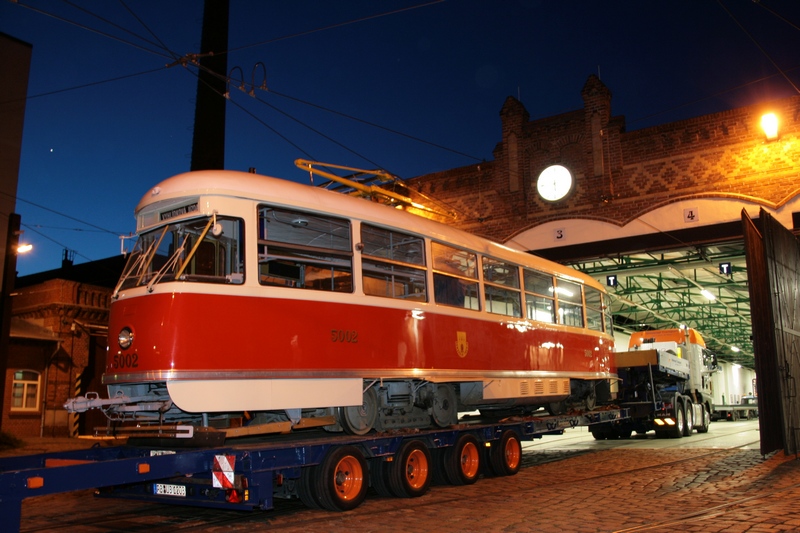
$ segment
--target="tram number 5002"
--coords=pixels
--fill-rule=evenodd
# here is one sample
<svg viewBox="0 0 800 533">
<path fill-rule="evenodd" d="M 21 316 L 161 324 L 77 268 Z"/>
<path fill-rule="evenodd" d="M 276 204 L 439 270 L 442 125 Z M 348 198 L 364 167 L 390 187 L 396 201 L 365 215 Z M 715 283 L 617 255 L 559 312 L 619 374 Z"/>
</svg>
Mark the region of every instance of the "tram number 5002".
<svg viewBox="0 0 800 533">
<path fill-rule="evenodd" d="M 346 343 L 358 343 L 358 330 L 347 330 L 331 329 L 331 342 Z"/>
</svg>

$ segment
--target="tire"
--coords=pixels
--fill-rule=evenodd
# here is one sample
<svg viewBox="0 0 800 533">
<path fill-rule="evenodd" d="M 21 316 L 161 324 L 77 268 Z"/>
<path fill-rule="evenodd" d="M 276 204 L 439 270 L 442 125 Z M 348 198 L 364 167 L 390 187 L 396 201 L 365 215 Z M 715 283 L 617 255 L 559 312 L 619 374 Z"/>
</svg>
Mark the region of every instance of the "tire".
<svg viewBox="0 0 800 533">
<path fill-rule="evenodd" d="M 516 431 L 509 429 L 504 432 L 501 437 L 489 450 L 489 464 L 491 472 L 495 475 L 500 476 L 507 476 L 514 475 L 520 470 L 522 459 L 522 452 L 520 438 Z"/>
<path fill-rule="evenodd" d="M 387 470 L 387 463 L 380 458 L 375 458 L 370 460 L 369 459 L 370 479 L 370 484 L 373 489 L 379 496 L 386 497 L 393 497 L 394 495 L 389 486 Z"/>
<path fill-rule="evenodd" d="M 432 460 L 432 483 L 435 485 L 445 485 L 449 484 L 444 468 L 444 454 L 446 450 L 445 448 L 435 448 L 431 450 Z"/>
<path fill-rule="evenodd" d="M 469 434 L 464 434 L 459 437 L 454 446 L 445 449 L 443 460 L 445 476 L 450 484 L 455 485 L 469 485 L 475 483 L 479 476 L 481 469 L 481 451 L 477 439 L 473 436 Z"/>
<path fill-rule="evenodd" d="M 318 469 L 318 466 L 309 466 L 301 468 L 301 475 L 298 481 L 298 495 L 303 504 L 312 509 L 321 509 L 323 508 L 319 501 L 318 495 L 314 481 L 316 477 Z"/>
<path fill-rule="evenodd" d="M 421 496 L 427 492 L 431 484 L 433 464 L 430 452 L 424 442 L 415 439 L 404 441 L 396 453 L 394 461 L 386 463 L 388 476 L 389 487 L 395 496 L 412 498 Z"/>
<path fill-rule="evenodd" d="M 683 404 L 680 400 L 677 394 L 673 400 L 673 406 L 675 422 L 675 425 L 670 428 L 667 433 L 670 438 L 679 438 L 683 437 L 685 424 Z"/>
<path fill-rule="evenodd" d="M 353 446 L 343 446 L 333 448 L 329 451 L 322 463 L 317 467 L 314 483 L 320 505 L 325 509 L 332 511 L 345 511 L 354 509 L 364 501 L 368 486 L 368 468 L 366 460 L 360 450 Z"/>
<path fill-rule="evenodd" d="M 711 419 L 709 408 L 705 405 L 703 405 L 703 412 L 702 419 L 700 423 L 696 428 L 696 429 L 699 434 L 703 434 L 708 432 L 710 427 Z"/>
<path fill-rule="evenodd" d="M 694 428 L 694 413 L 693 404 L 691 399 L 687 398 L 684 404 L 684 427 L 683 436 L 691 436 L 693 432 Z"/>
</svg>

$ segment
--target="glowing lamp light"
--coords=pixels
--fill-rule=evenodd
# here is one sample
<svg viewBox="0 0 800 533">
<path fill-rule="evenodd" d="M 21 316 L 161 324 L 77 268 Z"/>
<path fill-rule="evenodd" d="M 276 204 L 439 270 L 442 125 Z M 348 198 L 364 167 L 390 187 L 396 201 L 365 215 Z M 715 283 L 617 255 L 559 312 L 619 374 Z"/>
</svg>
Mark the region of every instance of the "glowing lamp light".
<svg viewBox="0 0 800 533">
<path fill-rule="evenodd" d="M 23 254 L 29 252 L 33 249 L 33 245 L 31 244 L 19 244 L 17 248 L 17 253 L 19 254 Z"/>
<path fill-rule="evenodd" d="M 715 301 L 716 299 L 715 295 L 713 294 L 709 291 L 705 289 L 704 288 L 701 292 L 701 293 L 707 300 L 711 301 Z"/>
<path fill-rule="evenodd" d="M 773 113 L 767 113 L 762 116 L 761 121 L 761 127 L 765 134 L 767 140 L 770 141 L 774 140 L 778 138 L 778 120 L 777 116 Z"/>
</svg>

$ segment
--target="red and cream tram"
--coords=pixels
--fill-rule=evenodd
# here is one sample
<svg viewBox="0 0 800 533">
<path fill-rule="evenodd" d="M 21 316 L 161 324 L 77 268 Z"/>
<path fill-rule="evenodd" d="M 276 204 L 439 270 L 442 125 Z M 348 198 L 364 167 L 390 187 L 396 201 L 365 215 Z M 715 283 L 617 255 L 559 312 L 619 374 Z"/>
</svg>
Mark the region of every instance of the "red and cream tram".
<svg viewBox="0 0 800 533">
<path fill-rule="evenodd" d="M 112 298 L 107 365 L 103 380 L 110 398 L 81 399 L 81 407 L 101 407 L 111 419 L 225 425 L 227 419 L 247 417 L 263 422 L 335 416 L 334 428 L 361 435 L 374 428 L 445 426 L 456 422 L 458 411 L 505 412 L 580 403 L 589 409 L 614 378 L 610 356 L 613 342 L 603 286 L 582 273 L 401 210 L 332 191 L 255 174 L 230 171 L 201 171 L 177 175 L 156 185 L 136 206 L 138 242 Z"/>
</svg>

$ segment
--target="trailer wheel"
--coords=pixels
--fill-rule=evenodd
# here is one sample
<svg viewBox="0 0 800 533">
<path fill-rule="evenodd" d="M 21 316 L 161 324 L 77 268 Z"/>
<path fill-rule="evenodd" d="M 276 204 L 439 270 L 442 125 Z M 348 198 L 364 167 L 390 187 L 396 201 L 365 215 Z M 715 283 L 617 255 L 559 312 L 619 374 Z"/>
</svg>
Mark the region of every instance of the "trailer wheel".
<svg viewBox="0 0 800 533">
<path fill-rule="evenodd" d="M 509 429 L 504 432 L 499 440 L 490 448 L 489 457 L 489 465 L 492 473 L 498 476 L 503 476 L 514 475 L 519 471 L 521 464 L 522 452 L 520 438 L 516 431 Z"/>
<path fill-rule="evenodd" d="M 321 509 L 323 508 L 319 501 L 318 495 L 314 481 L 317 475 L 318 466 L 308 466 L 301 469 L 301 475 L 298 481 L 298 485 L 297 489 L 298 495 L 303 504 L 312 509 Z"/>
<path fill-rule="evenodd" d="M 443 485 L 450 484 L 445 473 L 444 462 L 444 456 L 446 449 L 444 448 L 435 448 L 430 450 L 432 458 L 432 483 L 436 485 Z"/>
<path fill-rule="evenodd" d="M 337 408 L 337 420 L 342 427 L 345 433 L 352 435 L 365 435 L 374 427 L 378 417 L 379 405 L 377 395 L 372 386 L 363 393 L 362 405 L 356 406 L 341 407 Z"/>
<path fill-rule="evenodd" d="M 394 496 L 390 488 L 388 479 L 387 468 L 388 464 L 381 458 L 374 458 L 369 461 L 370 477 L 370 482 L 372 487 L 378 495 L 385 497 L 390 497 Z"/>
<path fill-rule="evenodd" d="M 443 461 L 445 474 L 448 482 L 453 485 L 467 485 L 475 483 L 479 477 L 481 466 L 481 455 L 477 439 L 473 436 L 469 434 L 463 434 L 456 442 L 454 446 L 445 449 Z"/>
<path fill-rule="evenodd" d="M 393 494 L 399 497 L 419 497 L 426 493 L 430 486 L 432 478 L 432 463 L 431 454 L 424 442 L 417 440 L 408 440 L 403 443 L 396 453 L 393 461 L 387 464 L 389 486 Z"/>
<path fill-rule="evenodd" d="M 684 417 L 685 421 L 684 426 L 684 436 L 691 436 L 693 432 L 694 428 L 694 411 L 693 402 L 687 398 L 686 402 L 683 404 L 684 408 Z"/>
<path fill-rule="evenodd" d="M 702 407 L 702 412 L 700 424 L 696 427 L 697 433 L 707 433 L 710 427 L 711 419 L 709 408 L 704 404 Z"/>
<path fill-rule="evenodd" d="M 333 447 L 328 453 L 323 461 L 317 468 L 315 480 L 315 486 L 320 505 L 325 509 L 333 511 L 345 511 L 353 509 L 362 503 L 366 496 L 368 486 L 367 477 L 368 470 L 366 460 L 358 448 L 351 446 Z"/>
</svg>

